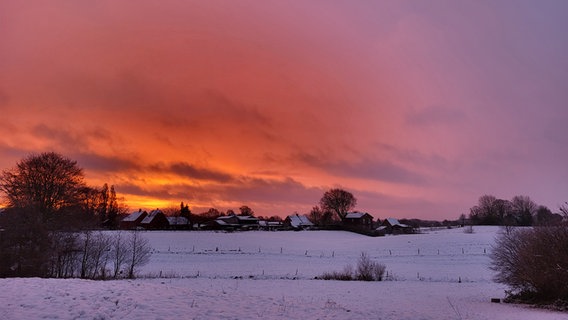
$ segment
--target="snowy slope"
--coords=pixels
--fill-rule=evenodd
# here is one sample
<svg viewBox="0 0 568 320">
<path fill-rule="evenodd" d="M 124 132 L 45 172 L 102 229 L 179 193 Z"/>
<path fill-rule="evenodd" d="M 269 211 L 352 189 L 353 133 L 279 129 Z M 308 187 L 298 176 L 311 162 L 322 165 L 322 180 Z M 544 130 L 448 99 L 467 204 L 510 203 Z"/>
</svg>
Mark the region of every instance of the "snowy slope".
<svg viewBox="0 0 568 320">
<path fill-rule="evenodd" d="M 490 281 L 492 274 L 487 268 L 489 251 L 497 228 L 476 228 L 475 234 L 465 234 L 460 230 L 440 230 L 418 235 L 372 238 L 344 232 L 257 232 L 235 233 L 193 232 L 148 232 L 144 235 L 149 238 L 154 248 L 152 260 L 141 272 L 167 275 L 177 274 L 178 278 L 145 279 L 112 281 L 91 281 L 75 279 L 0 279 L 0 319 L 521 319 L 540 319 L 547 320 L 568 319 L 568 314 L 534 309 L 521 306 L 490 303 L 490 298 L 504 296 L 504 288 Z M 341 270 L 346 263 L 354 263 L 361 251 L 367 251 L 372 259 L 384 263 L 395 280 L 379 282 L 348 282 L 312 280 L 324 271 Z"/>
</svg>

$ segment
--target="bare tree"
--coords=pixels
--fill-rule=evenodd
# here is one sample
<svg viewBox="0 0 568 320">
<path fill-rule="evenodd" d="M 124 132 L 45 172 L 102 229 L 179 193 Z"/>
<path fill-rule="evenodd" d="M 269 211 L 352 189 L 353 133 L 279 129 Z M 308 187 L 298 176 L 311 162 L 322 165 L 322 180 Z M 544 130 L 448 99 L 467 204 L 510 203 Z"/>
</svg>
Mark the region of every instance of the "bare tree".
<svg viewBox="0 0 568 320">
<path fill-rule="evenodd" d="M 356 206 L 357 200 L 351 193 L 341 189 L 330 189 L 329 191 L 325 192 L 323 196 L 320 200 L 320 205 L 323 210 L 328 210 L 336 214 L 340 219 L 344 219 L 347 213 Z"/>
<path fill-rule="evenodd" d="M 491 195 L 483 195 L 478 199 L 478 204 L 470 209 L 470 220 L 475 223 L 486 225 L 491 225 L 514 224 L 512 216 L 511 202 L 507 200 L 499 199 Z"/>
<path fill-rule="evenodd" d="M 309 215 L 309 219 L 316 225 L 322 225 L 323 212 L 320 208 L 319 206 L 314 206 L 310 212 Z"/>
<path fill-rule="evenodd" d="M 89 248 L 90 254 L 89 264 L 90 274 L 87 276 L 91 279 L 105 279 L 108 273 L 106 268 L 108 263 L 109 257 L 108 253 L 110 249 L 111 241 L 111 237 L 99 231 L 94 234 L 94 236 L 91 247 Z"/>
<path fill-rule="evenodd" d="M 527 196 L 515 196 L 511 201 L 511 207 L 512 211 L 513 219 L 516 225 L 523 226 L 529 226 L 533 224 L 533 216 L 535 216 L 538 207 L 536 203 Z"/>
<path fill-rule="evenodd" d="M 47 275 L 48 277 L 65 278 L 75 277 L 79 263 L 79 248 L 81 247 L 80 242 L 80 234 L 75 232 L 54 232 L 52 238 L 52 246 L 51 267 L 50 271 Z"/>
<path fill-rule="evenodd" d="M 126 245 L 123 233 L 119 231 L 113 236 L 111 244 L 110 258 L 113 264 L 113 278 L 117 279 L 120 274 L 122 266 L 124 266 L 128 261 L 130 255 L 129 252 L 129 247 Z"/>
<path fill-rule="evenodd" d="M 0 176 L 0 189 L 5 195 L 8 207 L 23 208 L 29 208 L 40 213 L 42 222 L 51 220 L 54 214 L 64 208 L 74 206 L 78 203 L 78 195 L 81 188 L 85 186 L 83 172 L 76 162 L 53 152 L 30 155 L 18 163 L 14 169 L 4 170 Z"/>
<path fill-rule="evenodd" d="M 238 215 L 245 216 L 254 216 L 254 211 L 249 207 L 245 205 L 244 205 L 239 208 L 240 214 Z"/>
<path fill-rule="evenodd" d="M 129 241 L 129 247 L 128 270 L 128 278 L 134 278 L 138 267 L 142 266 L 149 262 L 151 254 L 151 248 L 147 239 L 143 237 L 138 230 L 134 230 L 136 231 L 132 231 Z"/>
<path fill-rule="evenodd" d="M 568 220 L 568 202 L 566 202 L 561 206 L 559 207 L 561 208 L 559 208 L 561 212 L 564 217 L 564 220 Z"/>
</svg>

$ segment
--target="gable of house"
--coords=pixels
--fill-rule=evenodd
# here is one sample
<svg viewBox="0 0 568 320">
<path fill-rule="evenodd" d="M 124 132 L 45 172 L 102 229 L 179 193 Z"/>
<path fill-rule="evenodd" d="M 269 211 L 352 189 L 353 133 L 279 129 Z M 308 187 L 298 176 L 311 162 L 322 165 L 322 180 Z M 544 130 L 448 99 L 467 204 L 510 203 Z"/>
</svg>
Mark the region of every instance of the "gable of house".
<svg viewBox="0 0 568 320">
<path fill-rule="evenodd" d="M 121 229 L 133 229 L 137 228 L 146 217 L 148 215 L 146 211 L 139 210 L 125 217 L 120 221 L 119 225 Z"/>
<path fill-rule="evenodd" d="M 303 215 L 294 214 L 289 216 L 285 219 L 286 224 L 293 228 L 302 228 L 313 227 L 314 225 L 309 219 L 307 216 Z"/>
<path fill-rule="evenodd" d="M 169 224 L 168 219 L 167 219 L 162 211 L 158 209 L 154 210 L 153 210 L 141 221 L 140 226 L 146 229 L 162 229 L 167 228 Z"/>
</svg>

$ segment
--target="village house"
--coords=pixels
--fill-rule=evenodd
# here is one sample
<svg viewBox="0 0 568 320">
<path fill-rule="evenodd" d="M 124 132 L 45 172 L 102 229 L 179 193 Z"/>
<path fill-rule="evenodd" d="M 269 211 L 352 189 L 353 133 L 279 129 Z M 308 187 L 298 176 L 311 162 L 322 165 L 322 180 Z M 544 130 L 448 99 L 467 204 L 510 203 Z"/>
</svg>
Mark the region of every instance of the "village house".
<svg viewBox="0 0 568 320">
<path fill-rule="evenodd" d="M 314 224 L 310 221 L 306 215 L 303 215 L 296 214 L 292 215 L 288 215 L 284 221 L 284 226 L 297 230 L 301 230 L 313 228 Z"/>
<path fill-rule="evenodd" d="M 170 229 L 175 230 L 187 230 L 191 228 L 191 224 L 189 220 L 185 217 L 179 216 L 169 216 L 165 218 L 167 218 L 169 226 Z"/>
<path fill-rule="evenodd" d="M 158 209 L 152 210 L 141 222 L 139 226 L 147 230 L 161 230 L 166 229 L 170 226 L 168 220 L 162 211 Z"/>
<path fill-rule="evenodd" d="M 409 234 L 414 232 L 414 230 L 411 226 L 404 224 L 400 223 L 397 219 L 393 218 L 388 218 L 383 221 L 383 222 L 379 228 L 376 230 L 386 234 Z"/>
<path fill-rule="evenodd" d="M 282 221 L 273 221 L 259 220 L 259 228 L 260 230 L 271 231 L 277 231 L 285 229 L 284 224 Z"/>
<path fill-rule="evenodd" d="M 140 210 L 132 213 L 120 221 L 119 226 L 120 229 L 129 230 L 133 230 L 140 226 L 140 224 L 144 218 L 148 215 L 146 211 L 142 211 L 140 208 Z"/>
<path fill-rule="evenodd" d="M 259 219 L 255 217 L 251 216 L 240 216 L 232 214 L 231 215 L 218 217 L 214 222 L 213 228 L 225 230 L 243 230 L 258 229 L 259 225 Z"/>
<path fill-rule="evenodd" d="M 343 219 L 343 224 L 347 229 L 368 230 L 372 230 L 373 226 L 373 216 L 367 213 L 363 212 L 359 212 L 355 211 L 356 212 L 348 212 Z"/>
</svg>

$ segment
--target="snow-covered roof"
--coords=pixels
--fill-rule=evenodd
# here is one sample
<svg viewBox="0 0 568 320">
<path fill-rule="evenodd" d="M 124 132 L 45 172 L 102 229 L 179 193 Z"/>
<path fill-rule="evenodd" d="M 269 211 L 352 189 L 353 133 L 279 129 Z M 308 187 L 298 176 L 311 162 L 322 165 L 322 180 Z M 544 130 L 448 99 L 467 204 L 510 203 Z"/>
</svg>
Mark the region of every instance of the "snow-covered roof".
<svg viewBox="0 0 568 320">
<path fill-rule="evenodd" d="M 346 214 L 345 218 L 352 219 L 358 219 L 369 213 L 361 212 L 350 212 Z"/>
<path fill-rule="evenodd" d="M 144 211 L 137 211 L 125 217 L 122 221 L 133 222 L 140 218 L 144 213 L 147 213 Z"/>
<path fill-rule="evenodd" d="M 141 224 L 146 224 L 151 223 L 156 216 L 160 213 L 163 213 L 159 210 L 152 210 L 141 222 Z"/>
<path fill-rule="evenodd" d="M 386 218 L 388 219 L 384 219 L 392 226 L 398 226 L 403 228 L 407 228 L 411 226 L 409 226 L 405 224 L 400 223 L 397 219 L 393 218 Z"/>
<path fill-rule="evenodd" d="M 223 226 L 230 225 L 227 222 L 222 219 L 216 219 L 215 222 L 220 225 Z"/>
<path fill-rule="evenodd" d="M 280 221 L 272 221 L 260 220 L 259 222 L 259 226 L 263 227 L 276 226 L 281 226 L 284 224 Z"/>
<path fill-rule="evenodd" d="M 290 223 L 291 226 L 296 228 L 299 227 L 313 226 L 314 224 L 309 220 L 307 216 L 295 214 L 296 215 L 292 215 L 288 216 Z"/>
<path fill-rule="evenodd" d="M 238 221 L 233 220 L 237 217 L 234 215 L 230 215 L 228 216 L 221 216 L 215 219 L 215 223 L 216 223 L 221 226 L 239 226 L 238 219 L 236 220 Z"/>
<path fill-rule="evenodd" d="M 167 219 L 170 225 L 185 225 L 189 224 L 189 220 L 187 218 L 179 216 L 180 217 L 167 217 Z"/>
<path fill-rule="evenodd" d="M 401 224 L 400 223 L 397 219 L 393 218 L 388 218 L 386 219 L 385 220 L 392 226 Z"/>
<path fill-rule="evenodd" d="M 258 221 L 258 218 L 251 216 L 236 216 L 239 221 Z"/>
</svg>

